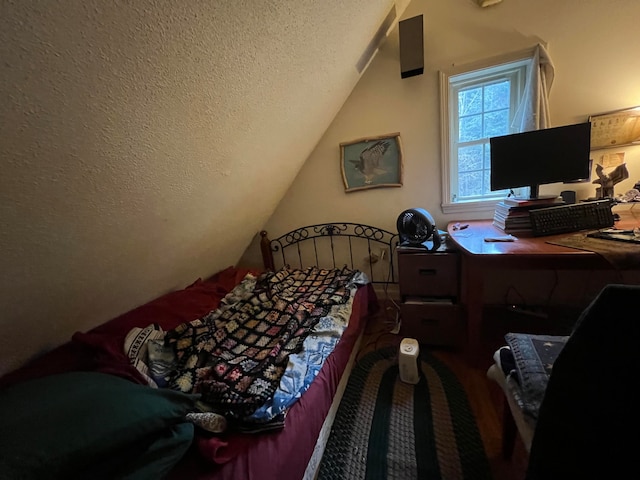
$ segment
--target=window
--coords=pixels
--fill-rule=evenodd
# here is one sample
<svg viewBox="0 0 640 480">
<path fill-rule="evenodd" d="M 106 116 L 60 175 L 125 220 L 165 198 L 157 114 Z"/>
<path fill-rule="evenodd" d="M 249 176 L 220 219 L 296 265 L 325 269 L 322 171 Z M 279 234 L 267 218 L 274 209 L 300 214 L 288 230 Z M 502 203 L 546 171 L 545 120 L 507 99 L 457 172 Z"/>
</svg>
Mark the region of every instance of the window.
<svg viewBox="0 0 640 480">
<path fill-rule="evenodd" d="M 533 57 L 533 50 L 522 52 L 440 73 L 443 170 L 443 212 L 448 213 L 495 208 L 495 202 L 504 197 L 507 191 L 490 191 L 490 149 L 489 138 L 516 132 L 511 126 L 514 114 L 524 95 L 527 76 Z"/>
</svg>

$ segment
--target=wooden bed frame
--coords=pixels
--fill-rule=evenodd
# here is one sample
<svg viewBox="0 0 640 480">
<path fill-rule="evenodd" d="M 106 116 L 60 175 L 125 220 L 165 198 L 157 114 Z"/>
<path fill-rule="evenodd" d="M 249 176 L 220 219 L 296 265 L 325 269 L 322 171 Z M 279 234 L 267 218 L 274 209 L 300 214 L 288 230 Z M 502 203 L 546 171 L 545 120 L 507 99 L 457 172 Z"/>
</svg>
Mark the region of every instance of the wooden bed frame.
<svg viewBox="0 0 640 480">
<path fill-rule="evenodd" d="M 261 250 L 264 268 L 268 270 L 274 270 L 285 265 L 298 266 L 313 264 L 323 268 L 336 268 L 343 265 L 353 269 L 358 269 L 366 273 L 373 284 L 384 284 L 397 283 L 397 262 L 395 258 L 395 251 L 399 243 L 399 234 L 376 227 L 364 224 L 344 222 L 335 222 L 300 227 L 272 240 L 268 238 L 267 230 L 261 231 Z"/>
</svg>

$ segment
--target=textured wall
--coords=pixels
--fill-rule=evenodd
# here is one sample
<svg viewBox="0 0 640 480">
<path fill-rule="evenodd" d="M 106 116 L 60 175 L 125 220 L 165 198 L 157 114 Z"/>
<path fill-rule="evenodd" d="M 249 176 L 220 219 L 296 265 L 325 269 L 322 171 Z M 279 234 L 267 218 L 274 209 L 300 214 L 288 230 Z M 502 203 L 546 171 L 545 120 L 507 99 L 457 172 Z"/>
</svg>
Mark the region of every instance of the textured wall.
<svg viewBox="0 0 640 480">
<path fill-rule="evenodd" d="M 389 0 L 264 1 L 244 0 L 126 1 L 78 0 L 3 0 L 0 4 L 0 260 L 2 275 L 0 286 L 0 375 L 40 352 L 67 340 L 74 331 L 87 329 L 170 290 L 181 287 L 235 263 L 272 211 L 358 80 L 355 65 L 393 3 Z"/>
<path fill-rule="evenodd" d="M 540 41 L 546 42 L 556 70 L 550 97 L 551 118 L 554 126 L 586 121 L 590 114 L 640 105 L 640 62 L 635 57 L 635 44 L 627 39 L 640 15 L 640 3 L 636 0 L 562 0 L 507 0 L 491 7 L 481 8 L 472 0 L 424 0 L 412 2 L 400 19 L 422 14 L 424 19 L 425 74 L 404 79 L 400 77 L 398 32 L 395 28 L 312 153 L 266 226 L 273 235 L 284 233 L 301 221 L 312 223 L 336 220 L 367 222 L 394 230 L 398 214 L 407 207 L 422 207 L 431 212 L 442 227 L 461 215 L 443 215 L 441 208 L 440 104 L 438 72 L 454 65 L 469 63 L 529 47 Z M 345 193 L 339 165 L 341 142 L 400 131 L 404 154 L 404 184 L 402 188 L 375 189 Z M 631 177 L 618 186 L 622 193 L 640 179 L 640 147 L 632 146 L 613 151 L 625 151 Z M 595 194 L 595 185 L 585 184 L 543 186 L 543 194 L 578 187 L 582 198 Z M 487 218 L 493 215 L 493 210 L 467 215 L 466 218 Z M 608 151 L 593 151 L 595 160 Z"/>
</svg>

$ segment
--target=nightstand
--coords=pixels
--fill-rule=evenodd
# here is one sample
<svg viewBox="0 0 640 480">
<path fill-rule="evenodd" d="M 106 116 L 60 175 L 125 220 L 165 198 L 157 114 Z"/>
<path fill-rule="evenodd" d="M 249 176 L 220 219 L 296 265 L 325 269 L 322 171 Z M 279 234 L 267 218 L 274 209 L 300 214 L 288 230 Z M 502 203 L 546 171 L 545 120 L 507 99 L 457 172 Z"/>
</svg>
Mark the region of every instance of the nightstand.
<svg viewBox="0 0 640 480">
<path fill-rule="evenodd" d="M 457 251 L 447 246 L 446 242 L 436 251 L 431 252 L 425 249 L 399 246 L 397 250 L 398 256 L 399 286 L 401 299 L 401 316 L 402 320 L 400 334 L 404 337 L 415 338 L 421 344 L 458 347 L 463 346 L 464 330 L 462 308 L 459 302 L 460 280 L 460 259 Z"/>
</svg>

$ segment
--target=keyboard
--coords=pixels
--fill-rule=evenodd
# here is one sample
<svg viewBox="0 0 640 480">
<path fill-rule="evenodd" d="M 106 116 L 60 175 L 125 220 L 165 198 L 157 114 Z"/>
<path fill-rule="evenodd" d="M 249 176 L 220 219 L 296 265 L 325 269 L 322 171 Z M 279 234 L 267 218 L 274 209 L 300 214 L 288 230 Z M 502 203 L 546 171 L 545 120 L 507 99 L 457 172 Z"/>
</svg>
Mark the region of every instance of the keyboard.
<svg viewBox="0 0 640 480">
<path fill-rule="evenodd" d="M 533 236 L 540 236 L 551 235 L 572 232 L 589 229 L 597 229 L 610 227 L 614 225 L 614 217 L 611 210 L 612 202 L 608 199 L 600 200 L 548 207 L 535 209 L 530 211 L 530 217 Z"/>
</svg>

